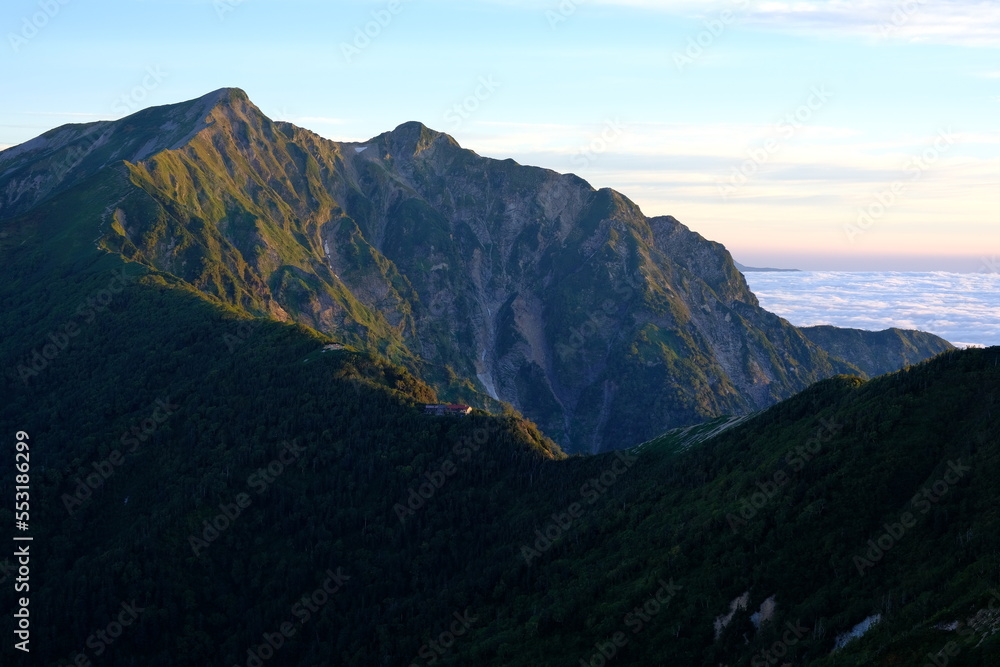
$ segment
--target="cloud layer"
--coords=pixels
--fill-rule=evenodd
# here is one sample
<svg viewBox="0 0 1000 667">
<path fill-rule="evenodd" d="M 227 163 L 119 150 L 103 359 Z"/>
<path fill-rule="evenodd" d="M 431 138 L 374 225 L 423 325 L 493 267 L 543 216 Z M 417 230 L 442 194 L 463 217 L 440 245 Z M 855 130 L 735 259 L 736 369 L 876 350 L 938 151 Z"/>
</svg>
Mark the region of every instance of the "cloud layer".
<svg viewBox="0 0 1000 667">
<path fill-rule="evenodd" d="M 953 273 L 887 273 L 798 272 L 794 273 L 747 273 L 747 280 L 763 307 L 802 327 L 823 324 L 870 330 L 882 330 L 892 327 L 920 330 L 936 334 L 959 346 L 978 345 L 1000 345 L 1000 273 L 957 274 Z"/>
</svg>

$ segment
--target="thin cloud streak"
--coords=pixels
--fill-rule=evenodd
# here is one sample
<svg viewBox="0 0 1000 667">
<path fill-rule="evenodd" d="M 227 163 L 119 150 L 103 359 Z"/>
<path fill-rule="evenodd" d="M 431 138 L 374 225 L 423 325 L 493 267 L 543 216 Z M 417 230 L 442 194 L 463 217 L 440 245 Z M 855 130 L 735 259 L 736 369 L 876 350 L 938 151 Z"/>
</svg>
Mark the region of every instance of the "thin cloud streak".
<svg viewBox="0 0 1000 667">
<path fill-rule="evenodd" d="M 593 161 L 580 160 L 580 153 L 599 132 L 599 125 L 469 123 L 458 138 L 461 144 L 487 157 L 512 158 L 521 163 L 574 173 L 597 187 L 612 187 L 636 202 L 647 215 L 673 215 L 700 233 L 735 249 L 755 249 L 765 237 L 770 248 L 792 251 L 817 245 L 848 254 L 859 252 L 890 254 L 924 252 L 931 247 L 945 254 L 969 253 L 968 238 L 956 235 L 949 221 L 960 220 L 966 229 L 978 229 L 976 247 L 1000 250 L 1000 230 L 995 226 L 996 183 L 1000 178 L 1000 156 L 979 157 L 975 153 L 985 145 L 1000 142 L 1000 133 L 962 133 L 948 149 L 930 156 L 933 162 L 917 175 L 912 161 L 921 159 L 937 138 L 933 133 L 884 140 L 852 128 L 829 126 L 804 127 L 762 163 L 752 163 L 750 156 L 774 131 L 768 125 L 645 123 L 631 125 Z M 858 223 L 859 215 L 877 203 L 897 183 L 890 207 L 859 235 L 848 235 L 847 228 Z"/>
<path fill-rule="evenodd" d="M 103 116 L 107 116 L 107 114 L 94 113 L 88 112 L 64 112 L 42 111 L 37 112 L 30 112 L 26 114 L 31 116 L 38 115 L 64 117 L 80 117 L 99 118 Z"/>
<path fill-rule="evenodd" d="M 634 8 L 695 18 L 701 18 L 724 9 L 737 11 L 741 25 L 783 32 L 827 35 L 835 33 L 881 40 L 896 40 L 991 48 L 1000 47 L 1000 2 L 971 0 L 947 2 L 903 2 L 899 0 L 841 0 L 778 2 L 761 2 L 746 0 L 699 2 L 667 0 L 587 0 L 585 4 Z M 552 0 L 496 0 L 502 4 L 557 11 L 559 3 Z"/>
</svg>

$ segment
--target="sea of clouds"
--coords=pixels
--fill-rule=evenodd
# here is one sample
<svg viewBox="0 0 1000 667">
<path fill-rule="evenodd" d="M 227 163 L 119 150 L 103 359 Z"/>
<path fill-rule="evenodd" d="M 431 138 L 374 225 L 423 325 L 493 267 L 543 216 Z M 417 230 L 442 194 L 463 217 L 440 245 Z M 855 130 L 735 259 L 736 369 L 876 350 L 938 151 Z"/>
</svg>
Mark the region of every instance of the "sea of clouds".
<svg viewBox="0 0 1000 667">
<path fill-rule="evenodd" d="M 926 331 L 940 336 L 959 347 L 1000 345 L 1000 273 L 977 273 L 815 272 L 746 272 L 747 281 L 763 307 L 802 327 L 823 324 L 869 330 L 882 330 L 893 327 Z"/>
</svg>

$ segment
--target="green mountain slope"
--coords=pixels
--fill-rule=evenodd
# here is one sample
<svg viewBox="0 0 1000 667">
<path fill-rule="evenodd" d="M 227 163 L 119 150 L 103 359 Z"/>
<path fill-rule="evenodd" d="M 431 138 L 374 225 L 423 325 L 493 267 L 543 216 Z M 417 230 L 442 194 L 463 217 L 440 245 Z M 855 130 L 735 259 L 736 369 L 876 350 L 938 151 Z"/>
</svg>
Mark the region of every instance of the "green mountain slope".
<svg viewBox="0 0 1000 667">
<path fill-rule="evenodd" d="M 834 353 L 759 306 L 724 247 L 708 241 L 670 217 L 647 218 L 629 199 L 609 189 L 597 190 L 575 176 L 483 158 L 418 123 L 408 123 L 361 144 L 332 142 L 289 124 L 269 121 L 238 89 L 224 89 L 190 102 L 143 110 L 121 121 L 65 126 L 0 154 L 0 218 L 13 245 L 27 237 L 51 237 L 54 252 L 82 262 L 99 248 L 172 276 L 243 313 L 307 325 L 350 345 L 386 356 L 431 384 L 444 397 L 495 410 L 511 404 L 571 452 L 595 452 L 645 441 L 670 428 L 692 425 L 725 414 L 745 414 L 767 407 L 825 377 L 866 368 L 894 369 L 951 347 L 939 338 L 911 342 L 904 331 L 901 346 L 872 346 L 868 339 L 847 336 Z"/>
<path fill-rule="evenodd" d="M 934 356 L 944 351 L 939 337 L 921 331 L 909 331 L 893 328 L 877 332 L 828 326 L 814 326 L 800 328 L 807 338 L 835 356 L 849 355 L 855 365 L 866 374 L 873 377 L 898 370 L 898 361 L 902 360 L 906 366 Z"/>
<path fill-rule="evenodd" d="M 108 255 L 56 271 L 41 242 L 4 248 L 5 281 L 0 293 L 1 422 L 8 433 L 27 432 L 30 451 L 31 618 L 34 623 L 29 664 L 200 665 L 246 661 L 246 650 L 278 619 L 302 622 L 300 635 L 284 649 L 283 664 L 368 664 L 416 645 L 427 614 L 450 614 L 451 597 L 438 595 L 444 571 L 468 566 L 465 549 L 455 549 L 467 526 L 500 511 L 495 499 L 537 482 L 540 467 L 565 455 L 528 423 L 515 416 L 424 417 L 422 403 L 435 401 L 434 392 L 401 368 L 351 350 L 325 350 L 330 339 L 300 325 L 248 319 L 173 278 Z M 428 480 L 448 480 L 434 500 L 462 511 L 419 532 L 402 525 L 393 507 Z M 332 577 L 345 589 L 321 614 L 300 606 L 294 616 L 295 594 L 311 594 Z M 0 558 L 4 609 L 14 609 L 13 574 L 18 562 L 9 552 Z M 0 462 L 0 495 L 14 498 L 13 451 Z M 9 640 L 0 650 L 2 664 L 23 664 Z M 444 459 L 462 467 L 460 483 L 438 471 Z M 474 547 L 490 551 L 501 537 L 491 531 Z M 0 521 L 14 526 L 12 505 L 3 506 Z M 469 594 L 463 586 L 454 585 L 455 597 Z"/>
<path fill-rule="evenodd" d="M 169 275 L 104 254 L 86 262 L 50 254 L 46 239 L 29 237 L 2 247 L 6 279 L 0 287 L 1 422 L 8 433 L 27 432 L 31 446 L 31 664 L 185 665 L 270 663 L 303 665 L 598 664 L 602 649 L 620 664 L 757 665 L 780 652 L 793 664 L 866 665 L 924 664 L 926 653 L 959 650 L 948 664 L 987 665 L 998 659 L 991 591 L 997 588 L 997 421 L 1000 349 L 958 351 L 875 381 L 836 377 L 697 444 L 567 459 L 531 425 L 512 415 L 441 418 L 422 415 L 421 403 L 436 400 L 431 390 L 399 367 L 352 350 L 323 350 L 330 339 L 300 325 L 251 319 Z M 838 636 L 876 614 L 882 619 L 869 633 L 832 654 Z M 12 555 L 0 557 L 4 608 L 15 609 Z M 0 460 L 0 495 L 13 498 L 13 458 Z M 773 599 L 773 613 L 757 629 L 750 616 Z M 7 641 L 0 650 L 5 665 L 25 662 Z M 731 618 L 716 638 L 715 624 L 744 593 Z M 14 525 L 13 511 L 5 505 L 0 523 Z"/>
<path fill-rule="evenodd" d="M 871 381 L 842 377 L 827 380 L 708 441 L 682 451 L 652 443 L 637 450 L 638 463 L 591 508 L 581 487 L 570 483 L 537 528 L 507 553 L 521 574 L 512 578 L 502 597 L 485 598 L 473 610 L 487 621 L 458 646 L 453 664 L 601 664 L 601 650 L 622 664 L 731 665 L 924 665 L 992 665 L 1000 658 L 1000 584 L 995 480 L 1000 473 L 1000 441 L 996 433 L 1000 393 L 1000 348 L 949 353 L 935 361 Z M 608 456 L 592 458 L 576 480 L 579 485 L 614 467 Z M 867 634 L 835 651 L 838 640 L 872 616 L 881 619 Z M 580 519 L 566 520 L 574 501 L 586 508 Z"/>
</svg>

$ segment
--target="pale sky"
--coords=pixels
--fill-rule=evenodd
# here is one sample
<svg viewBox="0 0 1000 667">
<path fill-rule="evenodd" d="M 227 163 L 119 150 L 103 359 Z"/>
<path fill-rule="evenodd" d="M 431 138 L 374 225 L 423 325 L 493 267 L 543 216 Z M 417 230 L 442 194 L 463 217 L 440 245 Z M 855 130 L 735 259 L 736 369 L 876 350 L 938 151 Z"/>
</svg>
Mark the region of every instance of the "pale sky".
<svg viewBox="0 0 1000 667">
<path fill-rule="evenodd" d="M 412 119 L 446 132 L 477 153 L 579 174 L 596 187 L 613 187 L 637 202 L 648 215 L 669 214 L 728 249 L 744 264 L 832 270 L 1000 271 L 1000 1 L 677 2 L 669 0 L 337 0 L 6 0 L 2 6 L 0 146 L 15 145 L 63 123 L 119 118 L 146 106 L 184 101 L 224 86 L 242 87 L 265 113 L 337 140 L 364 140 Z"/>
</svg>

